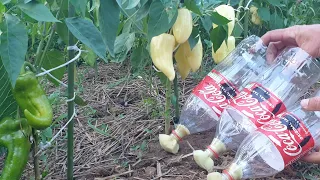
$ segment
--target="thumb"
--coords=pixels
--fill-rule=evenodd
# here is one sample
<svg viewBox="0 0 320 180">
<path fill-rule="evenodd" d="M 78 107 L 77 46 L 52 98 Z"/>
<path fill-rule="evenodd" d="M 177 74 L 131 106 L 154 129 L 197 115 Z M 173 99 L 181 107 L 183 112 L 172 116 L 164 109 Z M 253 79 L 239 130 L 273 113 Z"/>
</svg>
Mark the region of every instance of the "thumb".
<svg viewBox="0 0 320 180">
<path fill-rule="evenodd" d="M 304 110 L 313 111 L 320 111 L 320 97 L 312 97 L 314 98 L 307 99 L 303 99 L 300 104 L 301 104 L 302 108 L 306 109 Z"/>
<path fill-rule="evenodd" d="M 313 152 L 309 154 L 304 156 L 304 157 L 301 158 L 301 160 L 306 162 L 311 163 L 320 164 L 320 152 Z"/>
</svg>

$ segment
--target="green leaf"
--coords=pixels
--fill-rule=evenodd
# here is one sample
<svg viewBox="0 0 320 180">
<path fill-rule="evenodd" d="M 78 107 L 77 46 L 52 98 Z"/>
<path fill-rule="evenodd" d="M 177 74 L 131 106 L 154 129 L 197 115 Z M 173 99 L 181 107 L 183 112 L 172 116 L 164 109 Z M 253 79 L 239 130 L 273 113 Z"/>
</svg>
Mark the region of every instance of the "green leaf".
<svg viewBox="0 0 320 180">
<path fill-rule="evenodd" d="M 66 22 L 61 22 L 63 23 L 57 23 L 56 26 L 56 31 L 58 35 L 65 44 L 68 44 L 68 28 L 65 23 Z"/>
<path fill-rule="evenodd" d="M 178 7 L 177 6 L 180 0 L 161 0 L 162 3 L 165 8 L 165 10 L 168 16 L 168 21 L 171 22 L 178 10 Z"/>
<path fill-rule="evenodd" d="M 196 1 L 194 0 L 185 0 L 184 3 L 186 7 L 186 8 L 195 13 L 201 16 L 202 16 L 202 14 L 199 8 L 196 4 Z"/>
<path fill-rule="evenodd" d="M 276 13 L 278 12 L 275 12 L 271 15 L 270 20 L 270 28 L 273 29 L 279 29 L 284 28 L 284 22 L 282 18 Z"/>
<path fill-rule="evenodd" d="M 169 80 L 165 74 L 161 72 L 156 72 L 156 73 L 160 80 L 161 84 L 165 87 L 168 80 Z"/>
<path fill-rule="evenodd" d="M 75 17 L 73 18 L 66 18 L 65 22 L 68 28 L 73 35 L 79 40 L 90 48 L 101 58 L 105 60 L 106 60 L 106 47 L 101 34 L 100 32 L 94 25 L 90 20 Z"/>
<path fill-rule="evenodd" d="M 215 53 L 220 47 L 223 42 L 227 37 L 227 32 L 223 26 L 218 26 L 212 30 L 210 34 L 210 39 L 213 44 L 213 47 Z"/>
<path fill-rule="evenodd" d="M 56 31 L 61 40 L 66 44 L 68 44 L 68 28 L 63 20 L 61 23 L 57 23 L 56 26 Z M 63 1 L 63 2 L 62 6 L 58 7 L 60 8 L 60 12 L 58 18 L 60 20 L 62 20 L 68 17 L 68 2 L 64 0 Z"/>
<path fill-rule="evenodd" d="M 189 38 L 188 39 L 189 44 L 191 49 L 191 51 L 198 42 L 200 37 L 199 34 L 199 29 L 197 27 L 193 27 L 192 32 Z"/>
<path fill-rule="evenodd" d="M 0 92 L 0 110 L 1 108 L 0 115 L 0 119 L 1 119 L 7 116 L 14 117 L 16 113 L 18 106 L 13 96 L 12 91 L 10 80 L 7 73 L 6 69 L 5 69 L 1 59 L 0 60 L 0 85 L 1 83 Z"/>
<path fill-rule="evenodd" d="M 239 21 L 238 23 L 235 23 L 234 29 L 232 33 L 234 37 L 240 37 L 243 32 L 243 30 L 241 26 L 239 25 Z"/>
<path fill-rule="evenodd" d="M 48 97 L 48 99 L 51 105 L 57 102 L 60 96 L 60 93 L 56 91 L 56 92 L 51 93 Z"/>
<path fill-rule="evenodd" d="M 201 17 L 200 17 L 202 24 L 202 25 L 207 32 L 209 35 L 210 33 L 210 31 L 213 27 L 212 22 L 210 16 L 203 16 Z"/>
<path fill-rule="evenodd" d="M 239 0 L 215 0 L 212 2 L 215 2 L 215 6 L 217 4 L 223 3 L 224 4 L 230 3 L 231 6 L 234 6 L 239 4 Z"/>
<path fill-rule="evenodd" d="M 230 6 L 234 6 L 238 5 L 240 1 L 238 0 L 231 0 L 230 2 Z M 225 2 L 228 3 L 228 2 L 229 1 Z"/>
<path fill-rule="evenodd" d="M 171 99 L 170 97 L 171 101 L 171 103 L 174 107 L 176 105 L 177 99 L 177 98 L 173 92 L 171 95 Z"/>
<path fill-rule="evenodd" d="M 130 9 L 134 8 L 139 4 L 140 0 L 127 0 L 129 1 L 128 4 L 128 6 L 124 9 Z"/>
<path fill-rule="evenodd" d="M 140 146 L 140 150 L 145 151 L 147 150 L 147 144 L 146 140 L 143 140 L 143 141 Z"/>
<path fill-rule="evenodd" d="M 33 1 L 26 4 L 19 4 L 18 6 L 21 10 L 22 11 L 29 16 L 34 19 L 38 21 L 49 22 L 61 22 L 55 18 L 47 7 L 44 5 L 35 1 Z"/>
<path fill-rule="evenodd" d="M 63 13 L 68 12 L 69 5 L 68 1 L 64 0 L 58 0 L 57 2 L 60 7 L 60 11 L 61 9 Z M 68 17 L 68 14 L 65 14 L 64 17 Z"/>
<path fill-rule="evenodd" d="M 5 5 L 11 2 L 11 0 L 0 0 L 0 2 L 4 5 Z"/>
<path fill-rule="evenodd" d="M 168 20 L 169 18 L 164 5 L 159 1 L 153 1 L 151 5 L 149 13 L 148 30 L 148 38 L 150 39 L 155 36 L 159 35 L 169 30 L 173 25 L 176 19 L 178 13 L 176 12 L 174 18 L 173 17 L 171 21 Z"/>
<path fill-rule="evenodd" d="M 263 20 L 266 22 L 270 21 L 270 10 L 267 8 L 263 7 L 258 9 L 258 14 L 261 18 Z"/>
<path fill-rule="evenodd" d="M 106 45 L 108 51 L 113 58 L 115 55 L 114 50 L 115 42 L 117 34 L 117 30 L 120 22 L 120 9 L 118 5 L 114 0 L 110 1 L 107 1 L 103 0 L 105 1 L 100 1 L 99 14 L 99 23 L 100 29 L 102 33 L 103 39 Z"/>
<path fill-rule="evenodd" d="M 45 54 L 44 59 L 43 68 L 47 70 L 51 69 L 60 65 L 64 63 L 65 62 L 64 53 L 60 51 L 56 50 L 52 50 L 54 51 L 50 51 Z M 59 80 L 61 80 L 66 70 L 66 67 L 61 67 L 63 68 L 60 68 L 49 73 Z M 61 85 L 55 80 L 48 75 L 47 74 L 47 78 L 53 83 L 57 86 Z"/>
<path fill-rule="evenodd" d="M 86 8 L 88 1 L 89 0 L 70 0 L 71 4 L 73 5 L 76 10 L 76 11 L 79 15 L 80 13 L 82 17 L 84 17 L 86 12 Z"/>
<path fill-rule="evenodd" d="M 134 49 L 133 50 L 132 54 L 130 59 L 133 72 L 136 72 L 143 69 L 146 65 L 147 64 L 148 52 L 145 48 L 144 46 L 140 45 Z"/>
<path fill-rule="evenodd" d="M 153 0 L 146 0 L 146 2 L 141 6 L 137 12 L 136 17 L 136 21 L 139 21 L 148 15 L 149 11 L 152 1 Z"/>
<path fill-rule="evenodd" d="M 267 0 L 271 5 L 276 6 L 281 6 L 281 1 L 279 0 Z"/>
<path fill-rule="evenodd" d="M 6 10 L 6 7 L 2 4 L 0 2 L 0 14 L 1 12 L 0 19 L 2 16 L 2 12 L 3 14 Z M 0 21 L 1 23 L 1 19 Z"/>
<path fill-rule="evenodd" d="M 29 28 L 30 28 L 30 32 L 29 33 L 31 36 L 31 48 L 33 48 L 36 40 L 36 38 L 38 35 L 38 24 L 31 24 Z"/>
<path fill-rule="evenodd" d="M 0 55 L 2 59 L 2 62 L 7 72 L 11 82 L 12 86 L 14 87 L 17 78 L 24 63 L 27 50 L 28 46 L 28 40 L 27 31 L 25 25 L 16 17 L 5 13 L 5 20 L 1 24 L 0 30 L 2 31 L 0 38 Z"/>
<path fill-rule="evenodd" d="M 131 20 L 127 20 L 123 26 L 122 33 L 130 33 L 131 28 L 133 23 L 133 19 L 129 19 Z"/>
<path fill-rule="evenodd" d="M 56 3 L 56 0 L 46 0 L 51 7 L 54 3 Z"/>
<path fill-rule="evenodd" d="M 84 60 L 89 66 L 94 67 L 96 60 L 97 56 L 93 51 L 93 50 L 86 46 L 84 46 L 84 50 L 88 51 L 83 53 L 82 52 L 81 56 Z"/>
<path fill-rule="evenodd" d="M 115 62 L 120 63 L 124 61 L 126 59 L 127 55 L 127 54 L 132 47 L 135 39 L 135 35 L 134 33 L 128 34 L 130 33 L 124 33 L 122 34 L 116 38 L 115 45 L 115 58 L 112 58 L 111 56 L 111 62 Z"/>
<path fill-rule="evenodd" d="M 225 25 L 229 23 L 230 21 L 230 20 L 226 18 L 223 16 L 222 16 L 217 12 L 213 12 L 211 15 L 211 19 L 212 23 L 213 23 L 220 26 L 223 25 Z"/>
<path fill-rule="evenodd" d="M 81 106 L 86 106 L 88 103 L 79 96 L 77 95 L 76 94 L 74 102 L 78 105 Z"/>
<path fill-rule="evenodd" d="M 49 139 L 53 137 L 53 135 L 51 127 L 49 127 L 47 128 L 42 131 L 42 136 L 43 134 L 46 138 L 50 138 Z"/>
</svg>

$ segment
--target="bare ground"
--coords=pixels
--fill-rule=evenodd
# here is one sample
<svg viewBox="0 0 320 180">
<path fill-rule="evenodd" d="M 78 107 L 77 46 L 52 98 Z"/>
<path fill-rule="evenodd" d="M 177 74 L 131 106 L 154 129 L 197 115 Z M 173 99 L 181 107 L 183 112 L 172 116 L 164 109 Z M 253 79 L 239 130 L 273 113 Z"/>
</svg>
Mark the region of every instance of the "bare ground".
<svg viewBox="0 0 320 180">
<path fill-rule="evenodd" d="M 77 115 L 74 122 L 74 179 L 135 179 L 139 180 L 148 179 L 177 180 L 191 180 L 206 179 L 206 172 L 198 167 L 190 155 L 192 151 L 191 147 L 202 150 L 213 138 L 214 130 L 192 135 L 186 138 L 181 144 L 179 153 L 175 156 L 162 150 L 158 142 L 158 134 L 164 131 L 163 109 L 165 102 L 165 94 L 160 85 L 159 78 L 154 77 L 150 80 L 142 76 L 128 79 L 129 72 L 127 67 L 113 64 L 100 64 L 98 75 L 96 79 L 94 70 L 88 67 L 82 68 L 78 71 L 78 82 L 77 91 L 89 104 L 85 107 L 77 106 Z M 63 131 L 51 147 L 42 154 L 40 168 L 43 174 L 47 174 L 44 179 L 66 179 L 67 165 L 67 144 L 66 131 Z M 264 179 L 269 180 L 280 179 L 284 180 L 305 179 L 320 179 L 320 169 L 315 165 L 298 162 L 282 172 L 273 177 Z M 180 104 L 182 105 L 198 81 L 191 78 L 179 83 L 180 91 Z M 57 120 L 60 115 L 67 113 L 66 105 L 64 96 L 65 88 L 57 88 L 51 87 L 50 92 L 59 92 L 60 101 L 54 107 Z M 217 163 L 216 170 L 221 171 L 232 159 L 234 153 L 227 153 Z M 33 160 L 31 156 L 24 177 L 33 176 Z M 57 132 L 68 119 L 64 118 L 53 127 L 53 135 Z M 149 83 L 152 82 L 152 88 Z"/>
</svg>

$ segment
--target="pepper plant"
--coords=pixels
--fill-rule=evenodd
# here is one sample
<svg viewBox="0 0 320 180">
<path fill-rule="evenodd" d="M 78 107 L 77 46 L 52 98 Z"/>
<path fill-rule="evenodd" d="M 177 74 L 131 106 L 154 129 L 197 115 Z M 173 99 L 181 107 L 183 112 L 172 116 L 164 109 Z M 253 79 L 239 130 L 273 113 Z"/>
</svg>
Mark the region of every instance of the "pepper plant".
<svg viewBox="0 0 320 180">
<path fill-rule="evenodd" d="M 55 114 L 47 97 L 49 95 L 41 82 L 46 78 L 55 86 L 64 85 L 68 87 L 67 95 L 68 111 L 68 166 L 67 179 L 73 179 L 73 122 L 75 103 L 80 106 L 86 105 L 85 101 L 74 92 L 75 61 L 69 60 L 82 60 L 95 69 L 98 76 L 97 66 L 107 63 L 131 64 L 132 79 L 142 74 L 152 84 L 152 77 L 157 74 L 166 90 L 166 104 L 163 115 L 165 122 L 165 133 L 169 132 L 171 117 L 170 108 L 173 103 L 175 110 L 175 120 L 179 121 L 179 91 L 178 82 L 201 72 L 202 59 L 206 57 L 213 57 L 215 63 L 219 63 L 234 47 L 237 42 L 252 33 L 260 36 L 268 30 L 290 26 L 294 24 L 313 23 L 318 22 L 318 18 L 305 18 L 305 12 L 317 17 L 319 11 L 311 7 L 318 7 L 319 3 L 310 0 L 304 2 L 293 0 L 276 1 L 272 0 L 223 0 L 217 1 L 205 0 L 34 0 L 0 0 L 0 82 L 1 86 L 0 97 L 0 145 L 8 149 L 4 169 L 0 179 L 5 179 L 9 176 L 13 180 L 21 177 L 29 156 L 29 148 L 33 152 L 35 176 L 36 180 L 41 179 L 42 169 L 39 165 L 39 133 L 45 132 L 52 127 L 55 118 L 60 115 Z M 64 73 L 68 73 L 68 85 L 61 83 Z M 227 16 L 234 13 L 231 18 Z"/>
</svg>

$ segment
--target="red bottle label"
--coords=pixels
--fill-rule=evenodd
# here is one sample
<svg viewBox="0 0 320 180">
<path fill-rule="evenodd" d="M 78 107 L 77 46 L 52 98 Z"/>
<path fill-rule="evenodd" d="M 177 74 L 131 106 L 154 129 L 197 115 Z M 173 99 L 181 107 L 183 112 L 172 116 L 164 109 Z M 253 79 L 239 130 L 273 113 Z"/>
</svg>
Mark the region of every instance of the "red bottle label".
<svg viewBox="0 0 320 180">
<path fill-rule="evenodd" d="M 287 166 L 294 162 L 298 159 L 304 155 L 314 147 L 314 140 L 308 129 L 306 127 L 301 120 L 292 114 L 287 112 L 280 114 L 277 118 L 270 121 L 264 125 L 257 130 L 264 134 L 270 139 L 280 152 L 286 166 Z"/>
<path fill-rule="evenodd" d="M 211 107 L 218 117 L 220 117 L 222 112 L 227 106 L 230 102 L 231 99 L 236 96 L 239 92 L 235 86 L 227 79 L 217 71 L 216 70 L 212 70 L 193 90 L 193 94 L 200 98 L 203 101 L 209 106 Z"/>
<path fill-rule="evenodd" d="M 250 83 L 238 94 L 230 104 L 234 108 L 238 110 L 245 115 L 258 127 L 262 126 L 264 124 L 274 118 L 279 114 L 285 111 L 286 108 L 282 101 L 268 90 L 258 83 Z"/>
</svg>

